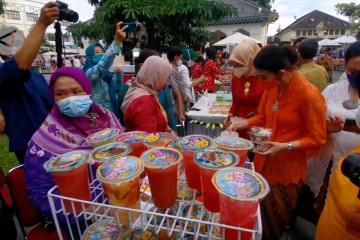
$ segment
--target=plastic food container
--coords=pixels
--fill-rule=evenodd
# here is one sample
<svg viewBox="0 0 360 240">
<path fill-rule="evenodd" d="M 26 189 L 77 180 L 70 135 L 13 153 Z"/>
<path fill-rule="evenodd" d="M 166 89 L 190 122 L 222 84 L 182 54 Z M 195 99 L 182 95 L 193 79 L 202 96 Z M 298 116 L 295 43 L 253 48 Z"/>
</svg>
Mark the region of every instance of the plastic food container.
<svg viewBox="0 0 360 240">
<path fill-rule="evenodd" d="M 120 240 L 120 237 L 121 229 L 117 224 L 112 222 L 108 220 L 102 220 L 100 221 L 95 223 L 89 226 L 85 231 L 81 238 L 83 240 Z"/>
<path fill-rule="evenodd" d="M 97 165 L 95 166 L 99 166 L 103 163 L 111 159 L 122 157 L 128 155 L 132 152 L 132 149 L 128 144 L 120 142 L 115 142 L 98 147 L 91 152 L 91 157 L 94 162 Z"/>
<path fill-rule="evenodd" d="M 231 138 L 219 137 L 214 140 L 214 145 L 218 148 L 233 152 L 237 154 L 239 156 L 240 160 L 238 166 L 239 167 L 243 167 L 245 166 L 245 162 L 247 158 L 248 151 L 252 149 L 254 147 L 253 143 L 245 139 L 241 138 Z"/>
<path fill-rule="evenodd" d="M 127 144 L 130 145 L 133 150 L 129 155 L 140 157 L 143 152 L 145 151 L 145 147 L 142 140 L 148 133 L 141 131 L 130 131 L 132 132 L 128 132 L 120 134 L 119 136 L 115 138 L 115 142 L 122 142 Z"/>
<path fill-rule="evenodd" d="M 270 145 L 265 143 L 266 141 L 270 141 L 272 137 L 273 134 L 271 129 L 260 127 L 254 126 L 250 128 L 249 135 L 251 141 L 254 145 L 254 150 L 256 151 L 263 152 L 269 149 L 270 147 Z"/>
<path fill-rule="evenodd" d="M 120 130 L 115 128 L 107 128 L 100 131 L 90 135 L 86 138 L 86 141 L 94 147 L 92 148 L 96 148 L 103 145 L 114 142 L 114 138 L 120 133 Z"/>
<path fill-rule="evenodd" d="M 179 139 L 178 138 L 178 137 L 173 135 L 169 133 L 161 132 L 157 133 L 154 133 L 146 135 L 143 139 L 143 142 L 146 148 L 149 149 L 156 148 L 165 147 L 171 143 Z"/>
<path fill-rule="evenodd" d="M 91 201 L 88 170 L 88 158 L 89 160 L 88 152 L 84 151 L 73 151 L 68 153 L 54 157 L 47 161 L 44 165 L 45 170 L 51 173 L 54 179 L 55 183 L 58 187 L 60 195 L 67 197 L 89 201 Z M 72 206 L 71 201 L 68 200 L 64 200 L 65 209 L 70 213 L 74 213 Z M 83 211 L 82 204 L 77 202 L 78 203 L 74 203 L 75 212 L 79 212 Z M 84 204 L 85 208 L 89 205 Z M 76 184 L 73 183 L 76 181 Z"/>
<path fill-rule="evenodd" d="M 228 168 L 219 171 L 214 174 L 212 181 L 215 187 L 218 191 L 220 195 L 220 213 L 221 223 L 238 227 L 249 229 L 255 229 L 256 214 L 260 200 L 261 200 L 269 193 L 269 186 L 267 182 L 260 174 L 245 168 Z M 225 229 L 225 239 L 228 240 L 238 239 L 238 230 Z M 253 234 L 247 232 L 241 232 L 241 239 L 250 240 Z"/>
<path fill-rule="evenodd" d="M 136 209 L 140 209 L 140 174 L 143 170 L 144 167 L 142 162 L 139 158 L 132 156 L 127 156 L 109 160 L 101 165 L 97 170 L 97 178 L 103 185 L 105 193 L 107 196 L 111 205 Z M 118 213 L 121 224 L 128 226 L 130 223 L 129 213 L 125 210 L 118 210 Z M 139 213 L 135 212 L 131 212 L 131 221 L 134 222 L 139 217 Z"/>
</svg>

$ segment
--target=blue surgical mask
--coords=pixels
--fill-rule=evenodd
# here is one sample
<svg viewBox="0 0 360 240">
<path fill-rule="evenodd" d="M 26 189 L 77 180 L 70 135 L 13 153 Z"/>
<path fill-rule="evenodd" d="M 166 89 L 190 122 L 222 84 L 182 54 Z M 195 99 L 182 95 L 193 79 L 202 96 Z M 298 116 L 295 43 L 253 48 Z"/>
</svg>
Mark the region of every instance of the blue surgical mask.
<svg viewBox="0 0 360 240">
<path fill-rule="evenodd" d="M 81 117 L 83 116 L 89 111 L 90 107 L 93 103 L 93 101 L 91 100 L 89 95 L 81 95 L 79 96 L 72 96 L 61 100 L 57 102 L 57 106 L 58 105 L 61 112 L 66 115 L 73 118 Z"/>
<path fill-rule="evenodd" d="M 98 54 L 100 55 L 95 55 L 91 57 L 91 59 L 94 64 L 98 64 L 101 59 L 102 59 L 103 55 L 104 54 Z"/>
<path fill-rule="evenodd" d="M 359 90 L 359 94 L 360 94 L 360 89 L 359 89 L 360 85 L 359 80 L 360 82 L 360 71 L 357 71 L 359 72 L 349 75 L 351 74 L 347 74 L 347 78 L 349 82 L 349 85 Z"/>
</svg>

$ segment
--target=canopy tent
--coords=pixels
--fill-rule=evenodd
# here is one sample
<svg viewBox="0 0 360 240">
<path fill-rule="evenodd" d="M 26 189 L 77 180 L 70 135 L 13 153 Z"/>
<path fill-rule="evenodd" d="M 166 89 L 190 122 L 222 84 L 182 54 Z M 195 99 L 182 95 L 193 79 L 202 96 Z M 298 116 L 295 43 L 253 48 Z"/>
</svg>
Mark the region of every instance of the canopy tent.
<svg viewBox="0 0 360 240">
<path fill-rule="evenodd" d="M 50 56 L 55 55 L 56 57 L 57 53 L 58 52 L 48 51 L 50 52 L 46 52 L 41 55 L 47 56 Z"/>
<path fill-rule="evenodd" d="M 235 33 L 213 44 L 212 46 L 226 46 L 235 45 L 243 41 L 244 40 L 249 39 L 253 40 L 257 43 L 263 44 L 262 43 L 262 42 L 258 40 L 245 35 L 238 32 Z"/>
<path fill-rule="evenodd" d="M 332 40 L 326 38 L 320 41 L 318 41 L 318 44 L 321 46 L 340 46 L 341 44 Z"/>
<path fill-rule="evenodd" d="M 350 36 L 346 35 L 348 36 L 343 36 L 339 38 L 332 40 L 339 43 L 355 43 L 353 42 L 357 41 L 355 37 L 351 36 Z"/>
</svg>

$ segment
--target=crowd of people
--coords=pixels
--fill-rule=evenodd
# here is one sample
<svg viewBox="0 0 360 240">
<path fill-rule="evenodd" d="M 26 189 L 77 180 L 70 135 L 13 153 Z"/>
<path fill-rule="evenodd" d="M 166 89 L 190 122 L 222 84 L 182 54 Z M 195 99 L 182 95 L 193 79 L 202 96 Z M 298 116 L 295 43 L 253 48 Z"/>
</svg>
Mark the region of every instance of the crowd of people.
<svg viewBox="0 0 360 240">
<path fill-rule="evenodd" d="M 87 136 L 105 128 L 113 127 L 123 131 L 167 132 L 177 135 L 176 123 L 186 121 L 186 111 L 197 101 L 196 93 L 215 92 L 215 80 L 223 81 L 231 75 L 233 102 L 224 124 L 230 132 L 237 131 L 242 138 L 247 138 L 246 131 L 254 125 L 271 129 L 273 134 L 268 150 L 264 152 L 255 152 L 254 163 L 256 171 L 263 175 L 270 185 L 271 191 L 261 204 L 261 214 L 263 225 L 263 239 L 279 239 L 287 230 L 292 228 L 303 195 L 310 192 L 315 203 L 319 203 L 321 207 L 316 209 L 318 223 L 316 239 L 360 239 L 360 201 L 357 197 L 358 188 L 341 173 L 341 164 L 350 153 L 360 153 L 359 142 L 359 127 L 344 129 L 345 118 L 351 118 L 360 123 L 359 99 L 360 89 L 360 40 L 349 46 L 344 54 L 346 65 L 345 79 L 329 86 L 329 71 L 324 67 L 316 64 L 314 60 L 319 48 L 317 41 L 303 38 L 292 46 L 265 46 L 261 48 L 253 40 L 246 40 L 236 45 L 231 54 L 209 47 L 205 49 L 205 57 L 189 48 L 169 47 L 166 60 L 157 51 L 149 49 L 143 50 L 137 60 L 136 75 L 125 85 L 121 68 L 110 69 L 116 55 L 122 51 L 121 43 L 125 39 L 127 26 L 121 28 L 121 22 L 116 24 L 114 39 L 106 49 L 99 42 L 86 48 L 86 61 L 82 69 L 65 58 L 65 67 L 57 69 L 52 75 L 49 84 L 41 74 L 30 70 L 41 44 L 47 27 L 60 17 L 55 2 L 48 2 L 42 9 L 38 20 L 25 40 L 23 47 L 13 56 L 1 56 L 5 61 L 0 67 L 0 133 L 5 132 L 10 140 L 10 152 L 14 152 L 19 162 L 24 164 L 25 179 L 29 197 L 37 209 L 48 218 L 52 218 L 47 192 L 55 185 L 52 175 L 44 170 L 43 164 L 52 157 L 74 150 L 90 150 L 91 146 L 85 140 Z M 245 119 L 234 123 L 230 120 L 235 116 Z M 233 71 L 220 69 L 223 65 L 232 66 Z M 67 233 L 66 225 L 59 220 Z M 58 200 L 55 205 L 62 204 Z"/>
</svg>

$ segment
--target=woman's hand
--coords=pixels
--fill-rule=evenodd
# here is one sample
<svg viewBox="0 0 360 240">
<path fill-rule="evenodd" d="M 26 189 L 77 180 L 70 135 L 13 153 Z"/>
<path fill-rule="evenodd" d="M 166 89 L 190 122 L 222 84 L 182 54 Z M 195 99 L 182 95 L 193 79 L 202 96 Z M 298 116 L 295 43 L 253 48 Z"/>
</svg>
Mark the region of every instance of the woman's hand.
<svg viewBox="0 0 360 240">
<path fill-rule="evenodd" d="M 121 27 L 122 22 L 121 21 L 116 24 L 116 30 L 114 38 L 116 44 L 119 45 L 126 37 L 126 30 L 128 27 L 127 25 L 122 28 Z"/>
<path fill-rule="evenodd" d="M 284 151 L 286 151 L 288 147 L 288 145 L 287 143 L 283 143 L 273 142 L 272 142 L 269 141 L 264 143 L 272 146 L 267 150 L 263 152 L 255 151 L 255 153 L 260 155 L 274 157 L 272 156 L 276 156 L 279 152 Z"/>
<path fill-rule="evenodd" d="M 46 28 L 56 20 L 60 19 L 59 18 L 60 12 L 59 14 L 58 4 L 54 2 L 47 2 L 49 3 L 45 4 L 41 10 L 40 15 L 36 23 L 37 24 L 41 25 Z"/>
<path fill-rule="evenodd" d="M 182 114 L 180 114 L 179 118 L 180 122 L 184 122 L 186 119 L 186 117 Z"/>
<path fill-rule="evenodd" d="M 327 133 L 329 134 L 333 133 L 337 133 L 343 130 L 344 126 L 344 119 L 338 116 L 331 116 L 333 117 L 328 117 L 326 120 Z"/>
<path fill-rule="evenodd" d="M 231 133 L 235 131 L 242 130 L 247 128 L 249 123 L 248 122 L 247 120 L 243 120 L 233 123 L 231 123 L 229 127 L 226 130 Z"/>
<path fill-rule="evenodd" d="M 119 66 L 117 66 L 114 68 L 114 72 L 117 73 L 121 73 L 122 72 L 122 68 Z"/>
<path fill-rule="evenodd" d="M 231 117 L 233 116 L 229 115 L 228 116 L 224 121 L 224 125 L 227 129 L 230 125 L 231 123 Z"/>
</svg>

